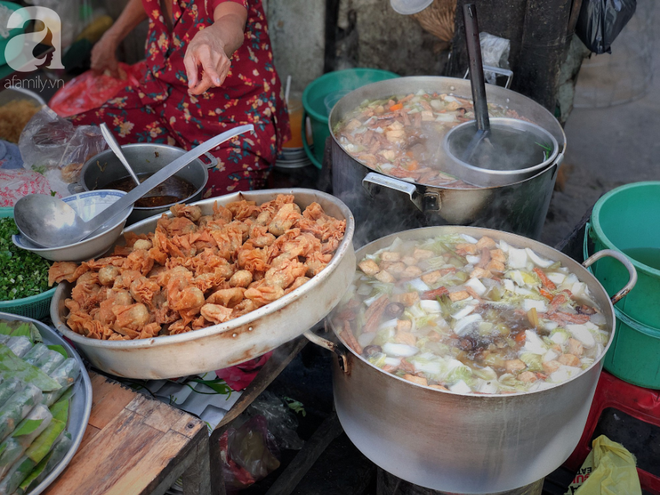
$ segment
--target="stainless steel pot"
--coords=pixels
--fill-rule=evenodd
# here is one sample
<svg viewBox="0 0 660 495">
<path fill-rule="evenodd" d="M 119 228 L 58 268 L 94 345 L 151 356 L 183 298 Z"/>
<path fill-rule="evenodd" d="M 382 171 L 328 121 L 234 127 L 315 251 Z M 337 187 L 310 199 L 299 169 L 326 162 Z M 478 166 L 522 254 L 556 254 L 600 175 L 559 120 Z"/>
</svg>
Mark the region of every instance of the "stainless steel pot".
<svg viewBox="0 0 660 495">
<path fill-rule="evenodd" d="M 464 233 L 477 238 L 486 235 L 518 247 L 529 247 L 548 259 L 558 260 L 587 285 L 606 318 L 611 335 L 602 356 L 581 374 L 553 388 L 529 393 L 486 395 L 462 394 L 437 390 L 414 384 L 376 368 L 343 344 L 335 344 L 308 333 L 310 340 L 337 351 L 338 356 L 333 361 L 333 386 L 336 411 L 346 433 L 360 451 L 381 468 L 405 480 L 431 489 L 472 494 L 491 493 L 515 489 L 539 480 L 561 465 L 576 447 L 585 425 L 602 366 L 602 360 L 614 336 L 615 318 L 613 304 L 631 290 L 637 278 L 635 270 L 626 257 L 615 251 L 601 251 L 584 262 L 584 267 L 565 255 L 543 244 L 514 234 L 478 228 L 447 226 L 411 230 L 377 240 L 357 251 L 357 260 L 391 244 L 396 236 L 404 240 L 423 239 L 449 233 Z M 623 263 L 630 273 L 630 282 L 610 300 L 600 283 L 585 269 L 598 259 L 598 255 L 614 257 Z M 335 335 L 343 329 L 334 327 Z"/>
<path fill-rule="evenodd" d="M 224 323 L 177 335 L 127 341 L 112 341 L 87 338 L 69 329 L 65 323 L 68 311 L 64 303 L 71 296 L 72 284 L 65 282 L 59 284 L 51 302 L 50 313 L 54 326 L 66 337 L 75 343 L 77 348 L 95 367 L 112 374 L 128 378 L 161 379 L 201 373 L 234 365 L 259 356 L 300 335 L 326 316 L 339 301 L 350 284 L 355 271 L 355 255 L 352 243 L 354 221 L 350 211 L 341 201 L 320 191 L 294 188 L 235 193 L 194 203 L 201 207 L 203 214 L 212 214 L 214 202 L 222 205 L 243 199 L 261 204 L 276 198 L 277 194 L 293 194 L 298 205 L 303 209 L 313 202 L 319 203 L 328 214 L 347 221 L 344 237 L 328 266 L 304 285 L 277 300 L 243 316 Z M 153 232 L 160 216 L 155 216 L 138 223 L 125 230 L 139 234 Z"/>
<path fill-rule="evenodd" d="M 539 238 L 550 201 L 558 168 L 562 161 L 566 147 L 566 139 L 562 128 L 550 112 L 532 100 L 512 91 L 494 85 L 486 85 L 488 101 L 515 111 L 521 117 L 542 127 L 555 138 L 559 146 L 558 156 L 551 165 L 530 178 L 508 185 L 483 188 L 454 188 L 411 183 L 376 172 L 351 157 L 339 144 L 332 131 L 343 118 L 366 100 L 382 98 L 392 95 L 413 93 L 422 90 L 427 92 L 448 93 L 464 96 L 471 95 L 469 80 L 443 77 L 416 76 L 399 78 L 373 83 L 353 91 L 341 99 L 334 107 L 329 117 L 329 124 L 332 136 L 332 169 L 333 193 L 348 205 L 355 216 L 357 227 L 355 242 L 358 246 L 387 234 L 407 229 L 427 226 L 453 224 L 480 226 L 509 231 L 533 238 Z"/>
<path fill-rule="evenodd" d="M 183 149 L 162 144 L 148 143 L 139 143 L 121 146 L 122 150 L 137 176 L 144 174 L 153 174 L 186 152 Z M 128 175 L 125 169 L 118 159 L 111 150 L 105 150 L 88 160 L 83 166 L 80 177 L 80 183 L 84 190 L 104 189 L 109 184 Z M 207 152 L 206 156 L 210 163 L 205 165 L 201 159 L 196 159 L 179 172 L 175 176 L 187 181 L 194 186 L 195 192 L 181 202 L 190 203 L 201 199 L 203 190 L 208 180 L 208 168 L 213 168 L 217 163 L 217 159 Z M 135 206 L 127 221 L 127 225 L 131 224 L 160 213 L 168 211 L 173 204 L 157 207 L 141 207 Z"/>
</svg>

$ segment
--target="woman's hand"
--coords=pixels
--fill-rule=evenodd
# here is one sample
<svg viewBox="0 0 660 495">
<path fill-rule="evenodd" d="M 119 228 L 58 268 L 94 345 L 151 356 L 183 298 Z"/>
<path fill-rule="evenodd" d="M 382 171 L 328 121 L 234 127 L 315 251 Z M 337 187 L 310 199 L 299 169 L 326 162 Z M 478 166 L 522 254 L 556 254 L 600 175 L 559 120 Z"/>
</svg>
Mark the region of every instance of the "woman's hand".
<svg viewBox="0 0 660 495">
<path fill-rule="evenodd" d="M 100 74 L 107 73 L 112 76 L 117 78 L 120 77 L 116 52 L 118 45 L 117 38 L 107 31 L 98 42 L 94 46 L 91 53 L 91 69 L 96 73 Z"/>
<path fill-rule="evenodd" d="M 216 33 L 216 27 L 212 25 L 198 32 L 188 46 L 184 59 L 188 80 L 189 94 L 198 95 L 203 93 L 212 87 L 220 87 L 228 74 L 231 64 L 230 60 L 225 51 L 225 44 L 220 35 Z M 201 68 L 201 79 L 199 73 Z"/>
</svg>

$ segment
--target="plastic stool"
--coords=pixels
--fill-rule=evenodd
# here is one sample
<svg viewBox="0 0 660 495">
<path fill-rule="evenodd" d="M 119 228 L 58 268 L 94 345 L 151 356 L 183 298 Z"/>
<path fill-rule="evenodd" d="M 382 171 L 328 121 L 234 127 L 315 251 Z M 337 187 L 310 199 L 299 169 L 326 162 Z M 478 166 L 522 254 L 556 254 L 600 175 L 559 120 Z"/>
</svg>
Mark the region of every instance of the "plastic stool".
<svg viewBox="0 0 660 495">
<path fill-rule="evenodd" d="M 600 418 L 604 410 L 608 408 L 613 408 L 629 415 L 645 423 L 660 427 L 660 391 L 647 389 L 630 384 L 615 377 L 604 370 L 601 374 L 584 431 L 578 445 L 563 466 L 575 473 L 579 470 L 591 449 L 591 441 Z M 655 475 L 641 469 L 637 468 L 642 489 L 654 495 L 660 495 L 660 478 Z"/>
</svg>

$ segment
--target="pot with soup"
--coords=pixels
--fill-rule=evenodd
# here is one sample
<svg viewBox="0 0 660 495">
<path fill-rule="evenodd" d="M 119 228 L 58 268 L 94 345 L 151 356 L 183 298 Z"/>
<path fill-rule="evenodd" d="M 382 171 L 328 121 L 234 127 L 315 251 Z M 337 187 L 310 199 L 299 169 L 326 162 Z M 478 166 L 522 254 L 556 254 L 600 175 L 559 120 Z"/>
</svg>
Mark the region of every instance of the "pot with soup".
<svg viewBox="0 0 660 495">
<path fill-rule="evenodd" d="M 470 225 L 509 231 L 534 238 L 540 235 L 551 197 L 558 167 L 562 160 L 566 145 L 565 135 L 559 123 L 550 112 L 532 100 L 510 90 L 492 85 L 486 86 L 490 118 L 503 117 L 524 120 L 535 124 L 545 130 L 556 140 L 558 147 L 556 158 L 532 177 L 509 184 L 489 187 L 477 187 L 458 180 L 448 173 L 447 161 L 451 159 L 444 150 L 443 141 L 448 131 L 460 124 L 475 120 L 469 80 L 444 77 L 416 76 L 376 82 L 352 91 L 335 105 L 329 117 L 329 124 L 332 136 L 332 169 L 333 193 L 350 207 L 356 218 L 356 241 L 363 244 L 381 236 L 406 229 L 437 225 Z M 537 147 L 541 162 L 551 143 L 539 142 Z M 497 156 L 492 161 L 507 160 L 506 156 Z"/>
<path fill-rule="evenodd" d="M 605 355 L 613 337 L 615 317 L 612 305 L 632 288 L 637 276 L 627 258 L 611 250 L 603 255 L 618 258 L 630 270 L 630 283 L 611 299 L 586 268 L 599 258 L 591 257 L 582 265 L 546 245 L 511 233 L 479 228 L 447 226 L 404 231 L 372 242 L 357 251 L 358 265 L 352 286 L 329 319 L 339 342 L 333 372 L 335 406 L 342 426 L 357 448 L 380 467 L 405 480 L 431 489 L 464 493 L 491 493 L 515 489 L 539 480 L 561 465 L 575 449 L 584 428 Z"/>
</svg>

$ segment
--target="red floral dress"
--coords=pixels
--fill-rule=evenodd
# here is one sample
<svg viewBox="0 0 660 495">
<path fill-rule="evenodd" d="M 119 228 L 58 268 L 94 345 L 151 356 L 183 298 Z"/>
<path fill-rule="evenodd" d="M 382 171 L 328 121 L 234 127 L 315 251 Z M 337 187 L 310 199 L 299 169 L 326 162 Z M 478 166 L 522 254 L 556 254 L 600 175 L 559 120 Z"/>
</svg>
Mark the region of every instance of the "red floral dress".
<svg viewBox="0 0 660 495">
<path fill-rule="evenodd" d="M 262 188 L 283 142 L 289 137 L 288 117 L 281 93 L 281 84 L 275 71 L 266 20 L 260 0 L 172 0 L 173 25 L 171 31 L 166 24 L 159 0 L 142 0 L 149 19 L 149 31 L 146 44 L 146 73 L 140 86 L 129 86 L 99 108 L 71 117 L 75 124 L 98 124 L 104 121 L 113 129 L 120 143 L 148 142 L 163 143 L 188 149 L 234 126 L 250 123 L 254 124 L 256 135 L 252 133 L 241 135 L 211 152 L 218 158 L 218 165 L 211 171 L 204 197 L 219 196 L 233 191 Z M 183 60 L 187 46 L 197 32 L 212 24 L 214 8 L 224 1 L 233 1 L 244 6 L 248 12 L 244 43 L 231 57 L 231 69 L 222 86 L 210 89 L 201 95 L 195 96 L 188 93 L 187 78 Z"/>
</svg>

